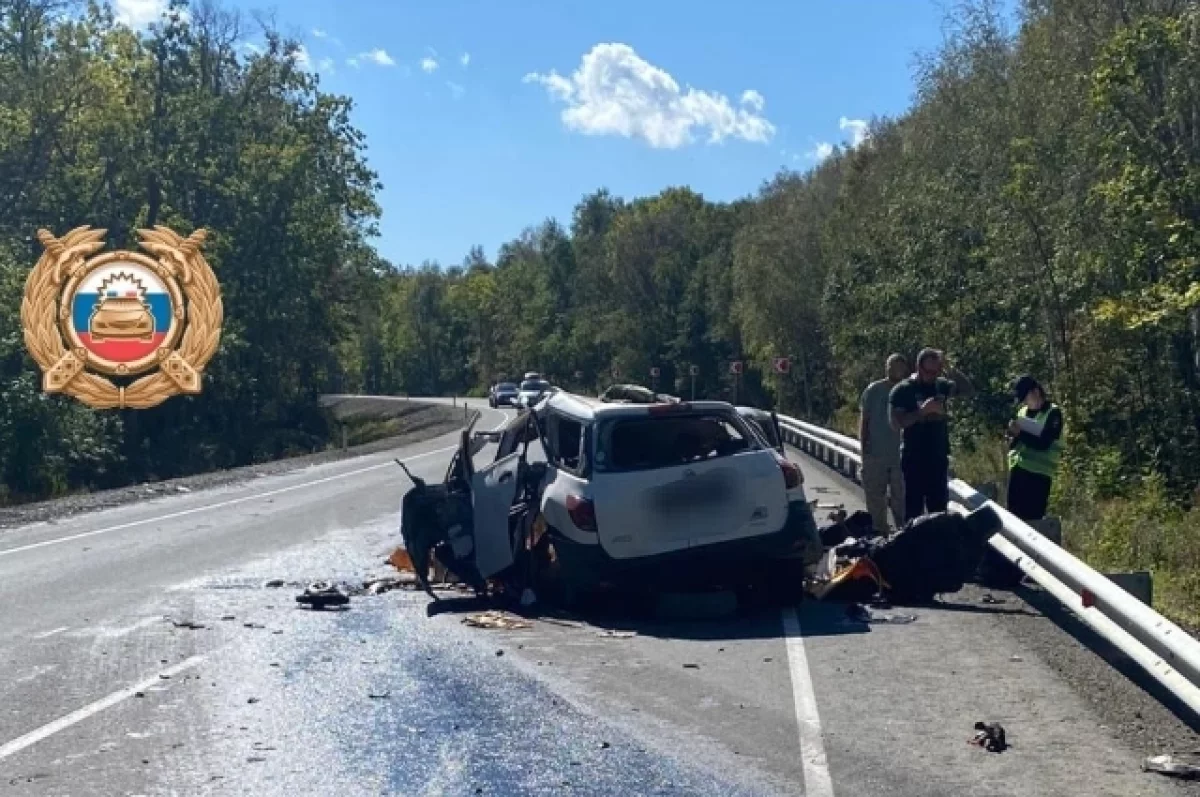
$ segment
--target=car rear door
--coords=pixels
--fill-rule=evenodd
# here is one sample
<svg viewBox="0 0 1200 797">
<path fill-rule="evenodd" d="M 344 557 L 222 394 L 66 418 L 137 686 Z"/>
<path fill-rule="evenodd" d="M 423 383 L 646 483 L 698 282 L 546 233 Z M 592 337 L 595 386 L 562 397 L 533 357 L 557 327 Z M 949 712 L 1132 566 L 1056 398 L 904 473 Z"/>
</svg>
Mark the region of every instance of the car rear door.
<svg viewBox="0 0 1200 797">
<path fill-rule="evenodd" d="M 772 533 L 782 528 L 786 520 L 787 501 L 783 476 L 773 453 L 760 447 L 746 428 L 734 420 L 733 414 L 681 413 L 642 416 L 608 422 L 597 436 L 597 463 L 591 484 L 600 541 L 610 556 L 619 559 L 648 556 Z M 703 459 L 684 461 L 695 428 L 719 426 L 732 438 L 723 451 Z"/>
</svg>

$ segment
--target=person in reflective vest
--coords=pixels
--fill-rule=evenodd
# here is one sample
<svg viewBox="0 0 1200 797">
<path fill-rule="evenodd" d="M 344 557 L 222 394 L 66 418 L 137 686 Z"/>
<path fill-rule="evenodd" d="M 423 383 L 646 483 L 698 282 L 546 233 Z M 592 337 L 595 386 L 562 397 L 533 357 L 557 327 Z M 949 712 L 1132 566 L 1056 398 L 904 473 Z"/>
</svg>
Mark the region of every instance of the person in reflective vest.
<svg viewBox="0 0 1200 797">
<path fill-rule="evenodd" d="M 1008 429 L 1011 439 L 1009 455 L 1009 477 L 1006 508 L 1020 519 L 1028 521 L 1041 520 L 1046 514 L 1051 488 L 1062 453 L 1063 415 L 1061 409 L 1048 399 L 1044 389 L 1036 379 L 1027 375 L 1019 378 L 1014 384 L 1014 393 L 1019 404 L 1015 419 L 1010 424 Z"/>
</svg>

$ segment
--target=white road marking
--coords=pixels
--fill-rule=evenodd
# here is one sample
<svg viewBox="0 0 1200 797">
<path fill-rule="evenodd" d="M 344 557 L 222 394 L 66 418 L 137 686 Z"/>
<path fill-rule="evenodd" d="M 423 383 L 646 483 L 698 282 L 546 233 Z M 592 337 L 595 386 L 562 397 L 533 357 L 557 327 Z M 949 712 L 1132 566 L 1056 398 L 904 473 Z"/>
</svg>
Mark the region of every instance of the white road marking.
<svg viewBox="0 0 1200 797">
<path fill-rule="evenodd" d="M 204 661 L 205 656 L 194 656 L 134 685 L 114 693 L 20 737 L 0 746 L 0 760 L 7 758 L 43 740 L 131 697 L 161 683 L 161 675 L 173 676 L 192 668 Z"/>
<path fill-rule="evenodd" d="M 816 701 L 805 651 L 799 618 L 794 608 L 786 608 L 782 614 L 782 619 L 786 649 L 790 671 L 802 762 L 805 797 L 833 797 L 833 787 L 825 751 Z"/>
<path fill-rule="evenodd" d="M 216 503 L 120 524 L 105 528 L 12 548 L 0 550 L 0 557 L 139 526 L 173 519 L 269 497 L 385 468 L 395 464 L 390 461 L 299 484 Z M 405 463 L 458 449 L 456 445 L 416 455 L 405 459 Z"/>
<path fill-rule="evenodd" d="M 64 626 L 41 633 L 34 636 L 35 639 L 44 639 L 65 631 L 69 629 L 69 627 Z"/>
<path fill-rule="evenodd" d="M 161 615 L 159 616 L 147 617 L 127 627 L 110 629 L 101 629 L 96 632 L 97 636 L 105 638 L 117 638 L 157 623 L 164 623 L 168 619 Z"/>
</svg>

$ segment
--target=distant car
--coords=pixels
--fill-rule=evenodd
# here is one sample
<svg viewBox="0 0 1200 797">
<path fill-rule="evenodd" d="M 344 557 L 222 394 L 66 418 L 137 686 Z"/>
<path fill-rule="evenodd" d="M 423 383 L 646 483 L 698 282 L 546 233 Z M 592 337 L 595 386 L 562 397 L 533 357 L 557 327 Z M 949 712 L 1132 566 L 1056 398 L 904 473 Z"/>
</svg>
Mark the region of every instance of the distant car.
<svg viewBox="0 0 1200 797">
<path fill-rule="evenodd" d="M 552 390 L 550 383 L 539 377 L 535 379 L 527 379 L 521 383 L 517 394 L 515 406 L 520 409 L 532 408 L 546 394 Z"/>
<path fill-rule="evenodd" d="M 489 406 L 494 409 L 503 406 L 516 406 L 517 399 L 519 391 L 518 387 L 515 383 L 507 382 L 501 382 L 493 386 L 489 392 Z"/>
</svg>

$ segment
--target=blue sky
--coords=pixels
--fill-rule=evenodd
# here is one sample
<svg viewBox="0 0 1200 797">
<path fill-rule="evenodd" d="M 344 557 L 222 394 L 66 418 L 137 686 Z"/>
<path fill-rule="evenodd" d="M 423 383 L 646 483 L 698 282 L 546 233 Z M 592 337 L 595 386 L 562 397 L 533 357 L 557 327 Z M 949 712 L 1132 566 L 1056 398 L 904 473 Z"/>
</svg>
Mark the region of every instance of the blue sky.
<svg viewBox="0 0 1200 797">
<path fill-rule="evenodd" d="M 566 223 L 579 198 L 603 186 L 624 197 L 652 194 L 672 185 L 688 185 L 713 200 L 731 200 L 754 192 L 782 167 L 811 168 L 825 145 L 853 143 L 857 121 L 904 112 L 912 99 L 914 54 L 934 49 L 941 42 L 944 3 L 933 0 L 807 0 L 744 2 L 661 0 L 582 2 L 539 0 L 439 0 L 423 3 L 376 0 L 288 0 L 275 6 L 256 0 L 223 0 L 224 7 L 272 11 L 283 31 L 303 41 L 308 67 L 320 73 L 323 89 L 355 98 L 355 123 L 367 134 L 369 162 L 383 182 L 380 252 L 399 266 L 431 260 L 455 264 L 477 243 L 493 258 L 500 244 L 551 215 Z M 164 0 L 113 0 L 119 17 L 144 25 Z"/>
</svg>

